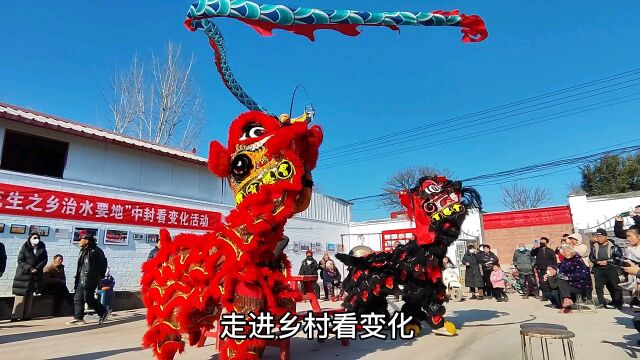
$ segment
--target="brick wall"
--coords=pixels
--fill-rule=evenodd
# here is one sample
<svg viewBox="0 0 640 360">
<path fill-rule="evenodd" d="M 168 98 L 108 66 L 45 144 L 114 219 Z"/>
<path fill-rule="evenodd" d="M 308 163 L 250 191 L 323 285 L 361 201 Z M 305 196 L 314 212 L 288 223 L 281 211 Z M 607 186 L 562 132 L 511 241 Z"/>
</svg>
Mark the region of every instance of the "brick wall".
<svg viewBox="0 0 640 360">
<path fill-rule="evenodd" d="M 492 251 L 498 255 L 502 266 L 512 263 L 513 254 L 519 243 L 524 243 L 529 249 L 533 244 L 534 239 L 538 239 L 543 236 L 547 237 L 551 240 L 550 247 L 554 249 L 559 245 L 562 234 L 567 233 L 571 233 L 572 224 L 561 224 L 557 225 L 535 226 L 516 228 L 484 230 L 484 243 L 488 244 L 492 247 Z"/>
</svg>

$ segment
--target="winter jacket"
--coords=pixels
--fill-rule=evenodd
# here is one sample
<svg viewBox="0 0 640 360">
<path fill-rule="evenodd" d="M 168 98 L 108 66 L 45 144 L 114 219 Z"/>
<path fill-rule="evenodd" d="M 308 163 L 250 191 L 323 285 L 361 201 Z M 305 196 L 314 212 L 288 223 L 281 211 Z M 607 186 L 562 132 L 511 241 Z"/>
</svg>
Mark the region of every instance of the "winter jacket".
<svg viewBox="0 0 640 360">
<path fill-rule="evenodd" d="M 318 275 L 319 267 L 318 263 L 315 259 L 311 258 L 306 258 L 302 261 L 301 266 L 299 271 L 299 275 L 313 275 L 317 276 Z"/>
<path fill-rule="evenodd" d="M 560 263 L 559 270 L 559 274 L 566 278 L 570 286 L 582 290 L 592 290 L 592 285 L 591 278 L 589 269 L 580 256 L 577 254 L 570 258 L 566 258 Z"/>
<path fill-rule="evenodd" d="M 341 279 L 341 275 L 337 268 L 333 267 L 335 268 L 333 270 L 325 269 L 322 270 L 322 279 L 324 283 L 331 283 L 335 284 L 339 283 Z"/>
<path fill-rule="evenodd" d="M 102 290 L 104 288 L 108 288 L 107 293 L 107 304 L 110 304 L 111 300 L 114 296 L 115 279 L 111 275 L 107 275 L 107 276 L 100 280 L 98 284 L 98 290 Z"/>
<path fill-rule="evenodd" d="M 589 256 L 590 261 L 596 266 L 601 266 L 597 265 L 597 261 L 606 260 L 608 261 L 614 257 L 621 258 L 623 255 L 622 249 L 611 240 L 609 240 L 605 246 L 607 247 L 607 255 L 606 259 L 599 259 L 599 254 L 600 244 L 596 242 L 593 245 L 591 252 Z"/>
<path fill-rule="evenodd" d="M 491 272 L 490 278 L 493 288 L 500 288 L 505 289 L 504 273 L 500 268 L 499 270 L 495 270 Z"/>
<path fill-rule="evenodd" d="M 546 282 L 548 286 L 551 290 L 558 289 L 559 289 L 558 278 L 557 274 L 556 276 L 548 276 Z"/>
<path fill-rule="evenodd" d="M 533 274 L 533 267 L 535 263 L 534 259 L 531 255 L 531 251 L 525 248 L 524 252 L 519 249 L 514 252 L 513 259 L 513 264 L 516 268 L 519 274 L 525 275 L 529 275 Z"/>
<path fill-rule="evenodd" d="M 34 248 L 28 240 L 27 240 L 20 249 L 18 256 L 16 273 L 13 282 L 12 291 L 14 295 L 24 296 L 28 293 L 32 293 L 39 290 L 42 285 L 43 275 L 43 270 L 47 263 L 48 259 L 45 243 L 41 241 L 37 244 L 34 253 Z M 32 273 L 31 269 L 36 269 L 36 273 Z"/>
<path fill-rule="evenodd" d="M 591 249 L 587 244 L 581 243 L 580 244 L 572 246 L 572 247 L 576 253 L 578 253 L 582 259 L 589 268 L 590 265 L 589 256 L 591 252 Z"/>
<path fill-rule="evenodd" d="M 553 265 L 557 265 L 557 261 L 556 256 L 554 251 L 546 246 L 540 246 L 540 247 L 532 249 L 531 254 L 535 259 L 535 268 L 539 270 L 546 270 L 547 267 Z"/>
<path fill-rule="evenodd" d="M 498 264 L 499 260 L 497 256 L 492 252 L 491 251 L 487 252 L 482 251 L 477 254 L 477 256 L 478 260 L 482 267 L 485 272 L 487 271 L 491 272 L 493 268 L 493 265 Z"/>
<path fill-rule="evenodd" d="M 155 257 L 159 250 L 160 249 L 156 246 L 154 246 L 154 247 L 150 252 L 148 256 L 148 260 L 150 260 Z"/>
<path fill-rule="evenodd" d="M 0 243 L 0 273 L 4 273 L 6 271 L 6 267 L 7 257 L 5 247 L 3 243 Z"/>
<path fill-rule="evenodd" d="M 93 289 L 97 288 L 99 282 L 103 277 L 104 279 L 107 268 L 107 260 L 102 250 L 94 244 L 90 244 L 85 248 L 80 248 L 80 255 L 78 259 L 75 277 L 74 289 L 77 289 L 79 285 L 83 285 L 85 289 Z"/>
<path fill-rule="evenodd" d="M 64 265 L 61 264 L 57 269 L 52 263 L 46 266 L 43 271 L 43 277 L 44 283 L 50 283 L 57 282 L 66 283 L 66 277 L 64 269 Z"/>
<path fill-rule="evenodd" d="M 466 265 L 465 276 L 465 286 L 469 287 L 480 288 L 484 286 L 484 281 L 483 279 L 479 262 L 475 253 L 467 252 L 464 256 L 462 260 L 462 264 Z"/>
</svg>

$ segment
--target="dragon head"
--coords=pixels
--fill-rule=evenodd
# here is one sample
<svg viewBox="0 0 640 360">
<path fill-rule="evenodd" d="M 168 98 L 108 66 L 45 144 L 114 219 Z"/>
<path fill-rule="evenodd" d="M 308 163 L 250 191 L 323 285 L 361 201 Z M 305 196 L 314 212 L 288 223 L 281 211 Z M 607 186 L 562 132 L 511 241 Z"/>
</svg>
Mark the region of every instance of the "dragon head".
<svg viewBox="0 0 640 360">
<path fill-rule="evenodd" d="M 461 181 L 452 181 L 442 176 L 428 176 L 420 179 L 416 187 L 399 193 L 400 202 L 407 210 L 408 217 L 415 221 L 418 243 L 423 244 L 428 244 L 434 241 L 436 230 L 440 224 L 457 222 L 459 226 L 466 215 L 468 207 L 480 207 L 481 203 L 479 194 L 474 189 L 462 187 Z"/>
<path fill-rule="evenodd" d="M 216 141 L 211 142 L 209 154 L 209 169 L 216 175 L 227 178 L 234 194 L 237 209 L 251 210 L 252 214 L 261 211 L 263 216 L 279 214 L 282 210 L 286 209 L 285 213 L 290 215 L 307 209 L 311 196 L 311 170 L 315 168 L 318 156 L 318 149 L 322 141 L 322 132 L 319 126 L 308 126 L 313 113 L 306 113 L 299 118 L 291 119 L 286 115 L 276 117 L 257 111 L 250 111 L 242 114 L 232 122 L 229 132 L 228 144 L 226 148 Z"/>
</svg>

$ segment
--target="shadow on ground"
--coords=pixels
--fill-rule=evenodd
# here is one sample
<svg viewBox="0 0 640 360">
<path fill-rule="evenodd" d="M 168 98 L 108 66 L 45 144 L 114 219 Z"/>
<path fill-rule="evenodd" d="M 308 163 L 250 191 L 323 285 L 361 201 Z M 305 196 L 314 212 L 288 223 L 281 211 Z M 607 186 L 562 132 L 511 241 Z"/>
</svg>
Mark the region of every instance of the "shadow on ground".
<svg viewBox="0 0 640 360">
<path fill-rule="evenodd" d="M 487 327 L 502 326 L 527 323 L 536 319 L 534 315 L 529 315 L 529 319 L 503 323 L 492 323 L 488 324 L 482 323 L 470 325 L 467 325 L 467 323 L 481 322 L 488 321 L 511 315 L 510 313 L 501 311 L 482 309 L 470 309 L 468 310 L 456 310 L 447 315 L 446 319 L 452 322 L 460 329 L 464 327 L 470 328 L 471 327 Z"/>
<path fill-rule="evenodd" d="M 88 360 L 99 359 L 128 352 L 139 351 L 143 350 L 139 347 L 133 347 L 131 348 L 119 349 L 103 351 L 84 354 L 52 358 L 48 358 L 45 360 Z"/>
<path fill-rule="evenodd" d="M 87 325 L 77 326 L 71 326 L 64 328 L 52 330 L 28 332 L 16 334 L 12 334 L 0 336 L 0 344 L 12 343 L 21 341 L 30 340 L 52 336 L 68 334 L 79 332 L 81 332 L 98 327 L 108 327 L 139 320 L 146 318 L 145 314 L 134 314 L 129 316 L 123 316 L 114 321 L 108 321 L 101 325 L 94 323 L 88 323 Z"/>
</svg>

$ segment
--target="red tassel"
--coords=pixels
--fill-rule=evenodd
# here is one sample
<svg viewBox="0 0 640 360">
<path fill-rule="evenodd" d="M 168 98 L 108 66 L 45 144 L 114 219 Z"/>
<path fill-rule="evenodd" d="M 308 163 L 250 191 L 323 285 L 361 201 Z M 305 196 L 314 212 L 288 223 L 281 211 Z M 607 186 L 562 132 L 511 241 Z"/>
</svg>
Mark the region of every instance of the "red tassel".
<svg viewBox="0 0 640 360">
<path fill-rule="evenodd" d="M 473 42 L 479 42 L 485 40 L 488 36 L 488 32 L 486 29 L 485 23 L 481 17 L 476 15 L 466 15 L 462 14 L 461 16 L 460 26 L 462 27 L 461 31 L 464 35 L 463 36 L 462 41 L 466 43 Z"/>
</svg>

